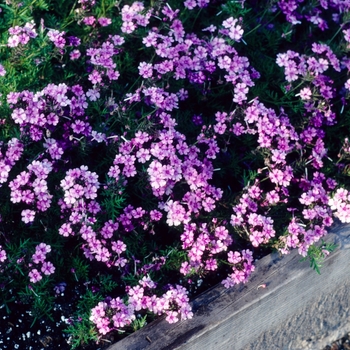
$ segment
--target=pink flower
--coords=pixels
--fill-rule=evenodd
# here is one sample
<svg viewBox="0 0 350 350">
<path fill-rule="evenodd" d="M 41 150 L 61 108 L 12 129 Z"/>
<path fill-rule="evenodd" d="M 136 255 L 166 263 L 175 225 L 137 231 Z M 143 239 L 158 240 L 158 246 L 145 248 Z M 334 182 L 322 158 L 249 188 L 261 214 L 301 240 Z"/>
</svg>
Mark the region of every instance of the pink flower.
<svg viewBox="0 0 350 350">
<path fill-rule="evenodd" d="M 184 5 L 187 9 L 191 10 L 193 9 L 197 6 L 197 2 L 194 0 L 186 0 L 184 1 Z"/>
<path fill-rule="evenodd" d="M 70 59 L 72 60 L 76 60 L 80 58 L 81 54 L 79 50 L 77 49 L 73 50 L 70 54 Z"/>
<path fill-rule="evenodd" d="M 144 62 L 141 62 L 138 67 L 139 71 L 139 73 L 144 79 L 151 78 L 153 74 L 153 71 L 152 64 Z"/>
<path fill-rule="evenodd" d="M 35 216 L 35 212 L 32 210 L 26 209 L 21 211 L 23 212 L 21 213 L 22 217 L 22 221 L 25 223 L 30 223 L 34 221 Z"/>
<path fill-rule="evenodd" d="M 125 33 L 130 34 L 136 29 L 136 25 L 132 22 L 128 21 L 130 22 L 123 22 L 121 29 L 122 32 Z"/>
<path fill-rule="evenodd" d="M 166 314 L 167 314 L 166 321 L 171 324 L 174 323 L 178 322 L 179 321 L 178 316 L 178 312 L 174 311 L 167 311 Z"/>
<path fill-rule="evenodd" d="M 12 47 L 16 47 L 18 46 L 20 42 L 19 37 L 18 35 L 12 35 L 14 36 L 10 36 L 8 40 L 7 46 Z"/>
<path fill-rule="evenodd" d="M 46 254 L 50 252 L 51 252 L 51 246 L 44 243 L 40 243 L 40 244 L 36 246 L 36 252 L 40 252 L 44 254 Z"/>
<path fill-rule="evenodd" d="M 32 260 L 35 264 L 42 263 L 45 261 L 46 255 L 41 252 L 36 252 L 36 253 L 32 255 Z"/>
<path fill-rule="evenodd" d="M 86 25 L 91 26 L 95 23 L 96 19 L 92 16 L 88 16 L 90 17 L 86 17 L 83 19 L 83 23 Z"/>
<path fill-rule="evenodd" d="M 42 278 L 42 276 L 37 269 L 34 269 L 29 272 L 30 282 L 35 283 L 41 280 Z"/>
<path fill-rule="evenodd" d="M 217 268 L 217 261 L 215 259 L 211 258 L 206 261 L 205 269 L 208 270 L 215 271 Z"/>
<path fill-rule="evenodd" d="M 350 91 L 350 79 L 348 79 L 345 84 L 346 85 L 344 85 L 347 90 Z"/>
<path fill-rule="evenodd" d="M 236 251 L 236 252 L 229 251 L 227 255 L 228 255 L 228 262 L 230 262 L 232 264 L 239 264 L 237 263 L 241 262 L 242 258 L 240 253 Z"/>
<path fill-rule="evenodd" d="M 91 83 L 95 85 L 95 84 L 103 82 L 102 81 L 102 77 L 100 73 L 96 70 L 95 70 L 89 75 L 88 79 L 92 82 Z"/>
<path fill-rule="evenodd" d="M 304 100 L 309 100 L 311 98 L 312 94 L 311 89 L 308 87 L 304 87 L 306 88 L 301 89 L 299 94 L 301 99 Z"/>
<path fill-rule="evenodd" d="M 102 17 L 98 19 L 98 23 L 103 27 L 110 25 L 112 22 L 112 20 L 110 18 Z"/>
<path fill-rule="evenodd" d="M 0 262 L 4 262 L 7 258 L 7 255 L 5 250 L 3 250 L 1 244 L 0 246 Z"/>
<path fill-rule="evenodd" d="M 3 65 L 0 64 L 0 76 L 5 76 L 6 72 L 5 67 L 4 69 Z"/>
<path fill-rule="evenodd" d="M 50 262 L 48 261 L 44 261 L 41 270 L 42 273 L 46 274 L 44 275 L 49 275 L 54 273 L 55 269 L 54 265 Z"/>
<path fill-rule="evenodd" d="M 25 122 L 27 117 L 24 109 L 20 108 L 15 108 L 17 109 L 14 109 L 11 115 L 11 116 L 15 123 L 20 124 L 20 125 L 24 123 Z"/>
</svg>

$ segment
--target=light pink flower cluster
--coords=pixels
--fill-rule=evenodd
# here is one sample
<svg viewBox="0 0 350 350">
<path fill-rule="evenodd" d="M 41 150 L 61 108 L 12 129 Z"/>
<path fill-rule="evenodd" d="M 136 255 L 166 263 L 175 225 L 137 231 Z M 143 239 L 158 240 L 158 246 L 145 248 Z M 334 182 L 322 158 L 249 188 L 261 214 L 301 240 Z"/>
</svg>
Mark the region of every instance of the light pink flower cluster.
<svg viewBox="0 0 350 350">
<path fill-rule="evenodd" d="M 118 297 L 107 301 L 101 302 L 91 310 L 90 320 L 94 323 L 101 334 L 106 334 L 114 329 L 121 329 L 126 326 L 131 324 L 136 318 L 132 305 L 126 305 L 123 300 Z M 112 326 L 111 323 L 111 318 L 112 318 Z M 111 316 L 113 315 L 113 318 Z"/>
<path fill-rule="evenodd" d="M 49 261 L 46 260 L 46 256 L 51 250 L 51 246 L 44 243 L 41 243 L 35 247 L 35 252 L 32 256 L 32 263 L 34 263 L 36 268 L 32 268 L 30 272 L 29 271 L 30 282 L 35 283 L 39 282 L 42 278 L 42 274 L 46 275 L 50 275 L 54 273 L 55 272 L 55 268 L 53 264 Z"/>
<path fill-rule="evenodd" d="M 232 264 L 232 268 L 233 272 L 224 280 L 223 279 L 222 283 L 227 289 L 237 284 L 242 283 L 246 283 L 251 273 L 255 270 L 255 266 L 253 264 L 253 253 L 249 250 L 243 250 L 240 252 L 234 251 L 236 252 L 229 251 L 227 255 L 227 259 L 230 264 Z"/>
<path fill-rule="evenodd" d="M 16 203 L 22 202 L 31 206 L 31 209 L 26 209 L 22 210 L 22 221 L 26 223 L 30 223 L 34 221 L 36 210 L 44 212 L 50 207 L 52 198 L 53 197 L 48 191 L 47 178 L 52 169 L 52 163 L 46 159 L 42 161 L 34 161 L 28 165 L 28 171 L 23 171 L 13 180 L 9 183 L 9 187 L 11 190 L 11 202 Z"/>
<path fill-rule="evenodd" d="M 142 310 L 146 310 L 159 315 L 164 313 L 168 316 L 166 318 L 169 323 L 176 323 L 180 318 L 184 320 L 192 318 L 193 314 L 190 307 L 186 289 L 178 285 L 172 287 L 165 293 L 160 298 L 150 292 L 155 287 L 155 283 L 148 277 L 144 277 L 136 287 L 127 287 L 128 300 L 127 304 L 119 298 L 110 298 L 100 303 L 92 309 L 91 313 L 90 320 L 95 323 L 101 334 L 105 334 L 113 330 L 119 330 L 130 324 L 136 319 L 135 312 Z"/>
<path fill-rule="evenodd" d="M 116 155 L 108 175 L 118 181 L 124 178 L 134 177 L 141 173 L 137 168 L 137 163 L 148 164 L 146 169 L 153 194 L 159 199 L 159 208 L 167 212 L 167 221 L 170 226 L 189 222 L 191 213 L 197 213 L 202 209 L 210 213 L 215 207 L 215 203 L 222 197 L 222 191 L 208 183 L 212 177 L 214 169 L 210 160 L 215 158 L 219 149 L 214 139 L 202 135 L 198 136 L 198 144 L 203 144 L 204 155 L 200 153 L 200 149 L 195 146 L 189 146 L 186 142 L 185 136 L 175 130 L 176 121 L 168 114 L 163 112 L 158 114 L 159 122 L 163 128 L 156 137 L 149 135 L 144 132 L 139 132 L 130 141 L 126 141 L 121 144 L 119 149 L 120 153 Z M 180 200 L 172 200 L 162 201 L 164 195 L 169 195 L 177 184 L 184 181 L 189 185 L 189 189 Z"/>
<path fill-rule="evenodd" d="M 152 14 L 152 10 L 146 10 L 143 3 L 137 1 L 132 3 L 132 5 L 124 5 L 121 11 L 122 18 L 123 22 L 121 29 L 122 33 L 131 34 L 136 30 L 138 26 L 146 27 L 149 23 Z"/>
<path fill-rule="evenodd" d="M 100 186 L 97 174 L 88 170 L 87 166 L 81 166 L 80 168 L 72 169 L 68 170 L 65 177 L 61 182 L 61 187 L 64 191 L 64 205 L 61 201 L 61 206 L 63 210 L 68 208 L 72 208 L 76 211 L 80 212 L 81 215 L 84 215 L 89 206 L 94 206 L 94 200 L 97 196 L 97 191 Z"/>
<path fill-rule="evenodd" d="M 66 44 L 66 40 L 64 37 L 66 33 L 63 31 L 61 32 L 57 30 L 51 29 L 50 29 L 47 34 L 49 40 L 54 43 L 55 47 L 56 47 L 62 50 L 65 46 Z"/>
<path fill-rule="evenodd" d="M 279 67 L 284 67 L 286 80 L 292 82 L 298 79 L 307 77 L 313 77 L 312 82 L 315 87 L 319 88 L 320 93 L 325 99 L 329 99 L 332 95 L 331 82 L 327 80 L 323 73 L 327 71 L 331 65 L 338 73 L 341 70 L 340 63 L 338 59 L 328 45 L 324 44 L 312 43 L 312 50 L 316 55 L 316 57 L 312 56 L 301 55 L 296 52 L 289 50 L 285 53 L 278 53 L 276 62 Z"/>
<path fill-rule="evenodd" d="M 329 198 L 329 203 L 328 203 L 330 207 L 334 212 L 334 214 L 341 222 L 346 223 L 350 223 L 350 194 L 348 190 L 344 188 L 339 188 L 334 194 L 332 198 Z"/>
<path fill-rule="evenodd" d="M 242 25 L 236 24 L 238 23 L 238 19 L 233 19 L 235 18 L 231 17 L 229 18 L 223 22 L 223 27 L 227 29 L 225 30 L 221 30 L 221 33 L 224 34 L 228 35 L 231 39 L 237 42 L 239 42 L 241 39 L 243 35 L 243 31 L 244 32 L 241 26 Z"/>
<path fill-rule="evenodd" d="M 10 171 L 15 164 L 20 158 L 23 152 L 24 148 L 23 144 L 18 138 L 13 138 L 7 142 L 6 146 L 2 143 L 0 143 L 1 150 L 0 157 L 0 188 L 3 183 L 7 182 Z"/>
<path fill-rule="evenodd" d="M 192 318 L 193 314 L 190 307 L 186 289 L 178 285 L 172 287 L 164 294 L 160 298 L 150 292 L 157 285 L 148 277 L 144 277 L 137 286 L 131 288 L 127 288 L 128 300 L 127 304 L 119 298 L 109 299 L 103 302 L 98 303 L 98 305 L 91 310 L 90 320 L 95 323 L 101 334 L 105 334 L 114 329 L 119 330 L 130 324 L 136 319 L 135 312 L 142 310 L 147 310 L 159 315 L 163 313 L 167 315 L 166 320 L 170 323 L 176 323 L 180 318 L 184 320 Z M 151 294 L 150 296 L 146 294 Z"/>
<path fill-rule="evenodd" d="M 61 127 L 65 130 L 60 141 L 50 137 L 45 138 L 44 146 L 47 150 L 53 160 L 61 159 L 63 153 L 65 148 L 72 144 L 79 142 L 78 138 L 82 135 L 91 141 L 101 142 L 106 141 L 105 135 L 99 132 L 93 130 L 85 115 L 85 111 L 88 107 L 87 95 L 79 84 L 69 87 L 63 83 L 57 85 L 53 84 L 49 84 L 42 90 L 35 93 L 25 90 L 19 93 L 15 92 L 8 93 L 7 100 L 12 110 L 11 116 L 14 122 L 19 125 L 22 136 L 28 136 L 34 141 L 39 141 L 43 139 L 45 134 L 51 135 L 57 129 Z"/>
<path fill-rule="evenodd" d="M 226 251 L 233 241 L 231 236 L 225 226 L 220 225 L 216 225 L 217 220 L 213 219 L 214 226 L 203 223 L 198 225 L 191 223 L 184 225 L 184 230 L 181 236 L 182 246 L 183 250 L 188 251 L 189 262 L 186 261 L 182 263 L 180 271 L 183 275 L 188 275 L 194 272 L 199 272 L 200 270 L 215 271 L 218 267 L 218 258 L 222 252 Z"/>
<path fill-rule="evenodd" d="M 164 31 L 152 30 L 143 39 L 143 44 L 147 47 L 153 47 L 157 56 L 155 63 L 141 62 L 138 67 L 140 76 L 146 79 L 151 79 L 155 82 L 163 76 L 172 77 L 176 80 L 187 79 L 193 84 L 203 84 L 212 80 L 213 73 L 220 73 L 224 80 L 234 86 L 234 102 L 241 104 L 246 100 L 250 87 L 254 86 L 253 80 L 259 77 L 258 73 L 251 67 L 247 58 L 239 55 L 237 51 L 230 44 L 231 40 L 240 41 L 244 32 L 237 19 L 230 18 L 224 21 L 222 27 L 218 32 L 218 36 L 213 36 L 210 40 L 200 38 L 192 33 L 186 33 L 182 22 L 176 18 L 176 12 L 173 12 L 165 6 L 163 10 L 167 9 L 166 13 L 170 28 L 169 32 Z M 168 96 L 158 88 L 143 87 L 142 92 L 151 97 L 150 102 L 160 108 L 170 111 L 163 102 Z M 140 100 L 140 90 L 134 94 L 130 94 L 129 98 L 132 102 Z"/>
<path fill-rule="evenodd" d="M 9 35 L 7 46 L 10 47 L 16 47 L 20 45 L 24 45 L 28 43 L 31 38 L 37 38 L 37 34 L 33 20 L 32 22 L 27 22 L 23 27 L 17 26 L 10 28 L 9 31 L 10 37 Z"/>
<path fill-rule="evenodd" d="M 113 60 L 114 56 L 119 55 L 119 48 L 124 42 L 124 38 L 118 35 L 114 35 L 109 37 L 109 39 L 102 43 L 100 48 L 96 47 L 87 49 L 86 55 L 90 57 L 90 62 L 95 68 L 89 76 L 89 80 L 93 85 L 94 89 L 98 92 L 98 87 L 103 86 L 103 78 L 106 77 L 108 82 L 113 81 L 118 79 L 120 74 L 116 68 L 116 64 Z"/>
</svg>

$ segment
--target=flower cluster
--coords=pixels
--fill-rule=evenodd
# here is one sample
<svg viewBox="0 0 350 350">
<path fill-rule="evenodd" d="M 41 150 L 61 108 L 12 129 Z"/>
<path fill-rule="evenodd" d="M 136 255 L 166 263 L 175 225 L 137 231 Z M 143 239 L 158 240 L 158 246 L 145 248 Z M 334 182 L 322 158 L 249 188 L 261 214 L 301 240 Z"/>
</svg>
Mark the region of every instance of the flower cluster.
<svg viewBox="0 0 350 350">
<path fill-rule="evenodd" d="M 169 21 L 170 31 L 167 33 L 161 33 L 157 30 L 152 30 L 143 40 L 144 47 L 153 47 L 158 58 L 155 64 L 145 62 L 141 62 L 138 67 L 140 76 L 146 79 L 159 80 L 163 76 L 167 76 L 171 75 L 176 80 L 188 78 L 192 84 L 203 84 L 212 80 L 212 74 L 220 71 L 226 82 L 234 85 L 234 96 L 233 101 L 240 104 L 247 99 L 247 95 L 250 87 L 254 86 L 253 79 L 259 78 L 259 74 L 255 69 L 251 67 L 247 58 L 239 55 L 237 51 L 229 44 L 230 39 L 238 42 L 242 38 L 243 30 L 236 20 L 231 17 L 222 23 L 223 29 L 214 29 L 219 32 L 219 36 L 214 36 L 209 40 L 204 40 L 192 33 L 186 33 L 182 22 L 176 18 L 177 13 L 166 10 L 166 20 Z M 161 97 L 154 96 L 151 100 L 155 105 L 167 110 L 172 110 L 156 101 L 165 99 Z M 157 91 L 154 87 L 152 93 Z"/>
<path fill-rule="evenodd" d="M 343 188 L 338 188 L 333 197 L 329 199 L 329 204 L 330 208 L 334 211 L 334 215 L 342 221 L 340 222 L 349 223 L 350 221 L 350 196 L 349 191 Z"/>
<path fill-rule="evenodd" d="M 53 84 L 49 84 L 42 90 L 35 93 L 25 90 L 20 93 L 10 92 L 7 97 L 7 100 L 13 110 L 11 116 L 14 122 L 19 125 L 23 137 L 29 136 L 34 142 L 45 140 L 44 146 L 53 159 L 60 159 L 65 149 L 72 143 L 76 142 L 78 137 L 82 135 L 90 138 L 91 141 L 101 142 L 105 140 L 105 134 L 93 130 L 85 115 L 85 111 L 88 107 L 87 95 L 90 90 L 85 94 L 83 89 L 80 85 L 76 85 L 69 87 L 63 83 L 57 85 Z M 65 132 L 58 140 L 51 137 L 44 137 L 52 134 L 62 126 Z"/>
<path fill-rule="evenodd" d="M 164 294 L 160 298 L 153 294 L 152 296 L 146 295 L 156 286 L 152 280 L 144 277 L 137 286 L 128 289 L 128 301 L 126 304 L 121 298 L 110 298 L 100 303 L 92 309 L 91 313 L 90 320 L 95 323 L 101 334 L 105 334 L 113 330 L 120 330 L 131 323 L 135 318 L 135 311 L 148 310 L 155 314 L 160 314 L 165 312 L 167 316 L 166 318 L 169 323 L 176 323 L 181 317 L 182 321 L 193 317 L 186 289 L 179 285 L 172 287 Z M 108 314 L 113 314 L 111 319 Z"/>
<path fill-rule="evenodd" d="M 22 142 L 17 138 L 10 139 L 5 146 L 2 142 L 1 145 L 2 150 L 0 160 L 0 184 L 6 183 L 8 179 L 9 173 L 12 168 L 20 158 L 24 150 L 24 146 Z"/>
<path fill-rule="evenodd" d="M 47 35 L 50 41 L 53 42 L 54 46 L 60 49 L 62 49 L 64 48 L 66 44 L 66 40 L 64 37 L 66 33 L 65 32 L 61 32 L 57 30 L 49 30 Z"/>
<path fill-rule="evenodd" d="M 287 21 L 295 25 L 300 24 L 304 20 L 324 31 L 330 28 L 327 21 L 327 12 L 332 10 L 333 16 L 333 20 L 339 22 L 339 16 L 343 13 L 349 11 L 350 5 L 345 1 L 333 1 L 325 0 L 321 1 L 315 7 L 314 5 L 310 6 L 307 2 L 296 0 L 279 0 L 277 3 L 282 12 L 285 14 Z"/>
<path fill-rule="evenodd" d="M 198 272 L 202 270 L 211 271 L 217 270 L 218 266 L 218 262 L 217 257 L 219 257 L 221 252 L 227 251 L 228 247 L 232 244 L 232 238 L 229 234 L 229 231 L 223 226 L 216 225 L 217 220 L 213 218 L 214 227 L 209 227 L 205 222 L 197 226 L 193 223 L 185 225 L 184 231 L 181 236 L 182 246 L 183 249 L 188 251 L 189 262 L 185 261 L 182 265 L 180 271 L 183 275 L 188 275 L 194 271 Z"/>
<path fill-rule="evenodd" d="M 152 13 L 150 10 L 146 10 L 144 4 L 141 2 L 135 1 L 137 2 L 133 2 L 131 6 L 127 5 L 124 5 L 121 11 L 121 15 L 123 23 L 121 29 L 122 33 L 130 34 L 134 32 L 138 26 L 146 27 L 149 23 L 150 18 Z"/>
<path fill-rule="evenodd" d="M 35 247 L 35 252 L 32 256 L 32 263 L 33 263 L 32 267 L 36 268 L 32 268 L 30 272 L 29 271 L 30 282 L 35 283 L 39 282 L 42 278 L 42 274 L 46 275 L 50 275 L 54 273 L 55 272 L 55 268 L 53 264 L 49 261 L 46 260 L 46 256 L 50 251 L 51 253 L 51 246 L 44 243 L 41 243 Z M 40 271 L 38 270 L 40 267 Z"/>
<path fill-rule="evenodd" d="M 22 221 L 25 223 L 30 223 L 34 221 L 35 215 L 35 209 L 44 212 L 50 207 L 52 198 L 53 197 L 48 191 L 47 178 L 52 169 L 52 163 L 46 159 L 42 161 L 34 161 L 28 165 L 28 171 L 23 171 L 13 180 L 9 184 L 11 191 L 11 202 L 16 203 L 22 202 L 31 206 L 32 209 L 26 209 L 22 210 Z"/>
<path fill-rule="evenodd" d="M 64 236 L 74 235 L 70 226 L 72 224 L 91 224 L 95 222 L 94 215 L 100 211 L 100 205 L 94 200 L 97 196 L 97 191 L 100 185 L 99 183 L 97 174 L 88 170 L 87 166 L 80 166 L 82 167 L 68 170 L 65 177 L 61 182 L 61 187 L 64 192 L 64 197 L 59 200 L 59 204 L 61 208 L 61 212 L 66 214 L 69 218 L 69 222 L 62 225 L 59 231 L 60 234 Z"/>
<path fill-rule="evenodd" d="M 7 46 L 12 48 L 21 45 L 26 45 L 29 41 L 31 38 L 35 39 L 38 35 L 36 31 L 34 22 L 32 21 L 33 22 L 28 22 L 22 27 L 18 26 L 12 27 L 8 30 L 9 34 L 8 43 L 7 41 Z"/>
<path fill-rule="evenodd" d="M 232 264 L 232 268 L 233 272 L 224 280 L 223 279 L 222 283 L 226 288 L 230 288 L 236 284 L 248 282 L 247 281 L 249 277 L 255 268 L 253 264 L 253 256 L 251 251 L 247 250 L 243 250 L 240 252 L 234 251 L 236 252 L 229 251 L 227 255 L 227 259 L 230 264 Z"/>
</svg>

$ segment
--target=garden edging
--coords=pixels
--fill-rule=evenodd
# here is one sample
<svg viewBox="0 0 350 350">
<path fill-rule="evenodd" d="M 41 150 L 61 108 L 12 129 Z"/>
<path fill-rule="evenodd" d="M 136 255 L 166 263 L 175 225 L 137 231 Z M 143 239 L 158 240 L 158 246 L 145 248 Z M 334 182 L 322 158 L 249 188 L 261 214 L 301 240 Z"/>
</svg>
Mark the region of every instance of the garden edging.
<svg viewBox="0 0 350 350">
<path fill-rule="evenodd" d="M 238 285 L 230 289 L 225 289 L 222 285 L 218 285 L 196 298 L 192 303 L 194 314 L 193 320 L 180 321 L 176 324 L 168 324 L 162 317 L 137 332 L 109 347 L 108 350 L 162 350 L 230 349 L 239 350 L 268 349 L 272 350 L 291 349 L 295 350 L 320 349 L 350 331 L 350 300 L 348 292 L 350 287 L 349 267 L 350 257 L 350 225 L 336 225 L 324 239 L 328 242 L 334 242 L 339 246 L 324 262 L 319 275 L 309 267 L 309 261 L 300 262 L 300 257 L 296 250 L 286 256 L 281 257 L 276 253 L 271 254 L 256 262 L 256 268 L 248 283 L 244 285 Z"/>
</svg>

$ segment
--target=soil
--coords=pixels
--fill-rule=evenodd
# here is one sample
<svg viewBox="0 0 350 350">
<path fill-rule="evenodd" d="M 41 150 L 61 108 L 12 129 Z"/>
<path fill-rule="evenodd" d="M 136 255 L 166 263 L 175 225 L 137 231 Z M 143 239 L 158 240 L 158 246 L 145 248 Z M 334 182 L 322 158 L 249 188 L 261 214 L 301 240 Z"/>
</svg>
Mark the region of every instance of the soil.
<svg viewBox="0 0 350 350">
<path fill-rule="evenodd" d="M 70 350 L 69 339 L 69 335 L 63 332 L 66 328 L 69 321 L 69 312 L 63 312 L 65 306 L 59 303 L 55 303 L 53 314 L 53 321 L 49 319 L 40 320 L 32 325 L 33 319 L 31 312 L 26 305 L 19 305 L 15 303 L 11 303 L 7 305 L 11 311 L 9 315 L 4 305 L 0 306 L 0 349 L 3 350 L 7 349 L 11 350 L 15 349 L 24 350 L 56 350 L 54 349 Z M 111 343 L 98 344 L 100 345 L 92 344 L 76 348 L 76 350 L 105 350 Z"/>
</svg>

